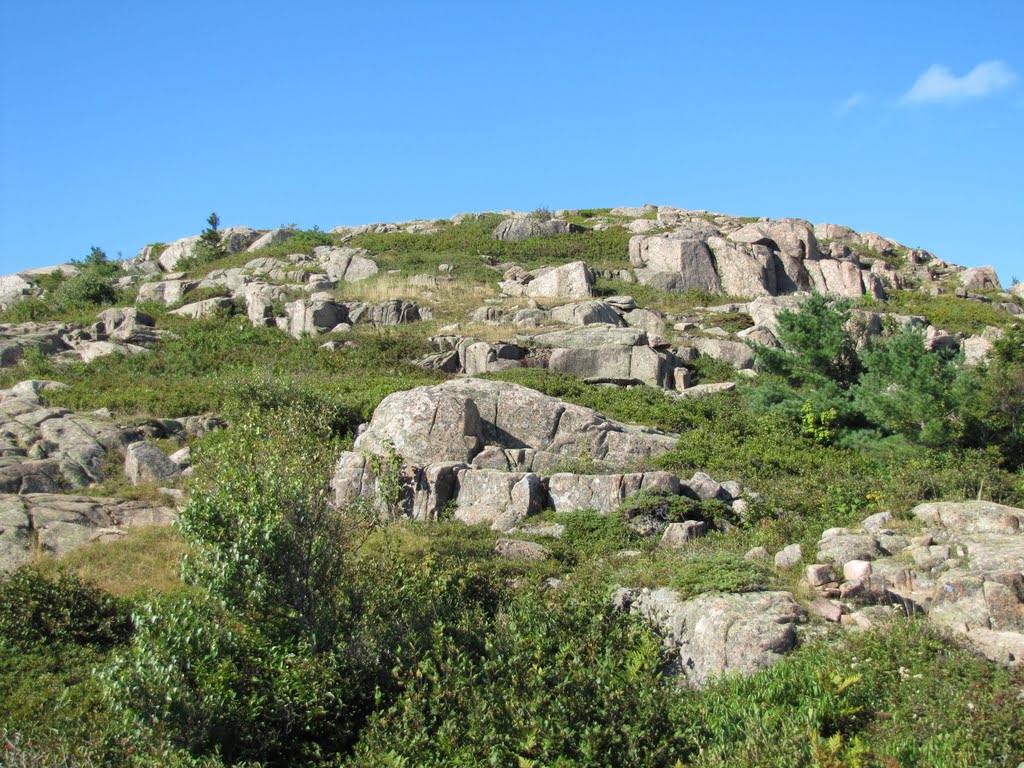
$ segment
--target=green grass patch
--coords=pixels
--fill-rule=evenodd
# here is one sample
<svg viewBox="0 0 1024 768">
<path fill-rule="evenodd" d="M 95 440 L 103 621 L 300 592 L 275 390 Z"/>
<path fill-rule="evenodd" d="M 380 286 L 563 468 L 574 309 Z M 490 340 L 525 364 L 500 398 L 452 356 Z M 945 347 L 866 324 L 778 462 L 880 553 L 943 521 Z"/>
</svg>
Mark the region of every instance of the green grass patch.
<svg viewBox="0 0 1024 768">
<path fill-rule="evenodd" d="M 595 268 L 628 268 L 628 241 L 632 234 L 620 228 L 612 228 L 602 232 L 590 230 L 582 233 L 564 234 L 518 242 L 497 241 L 491 238 L 492 231 L 505 218 L 497 214 L 488 214 L 478 219 L 468 219 L 434 234 L 389 233 L 385 234 L 368 233 L 352 239 L 349 245 L 368 249 L 378 255 L 382 269 L 398 269 L 407 274 L 428 270 L 436 272 L 436 265 L 443 262 L 454 264 L 459 275 L 465 270 L 470 277 L 490 276 L 495 279 L 496 273 L 487 271 L 480 256 L 488 255 L 499 262 L 516 261 L 531 269 L 546 265 L 555 265 L 580 260 Z"/>
<path fill-rule="evenodd" d="M 968 335 L 979 334 L 988 326 L 1007 328 L 1018 322 L 1014 316 L 991 304 L 947 295 L 935 296 L 909 291 L 890 291 L 886 304 L 874 302 L 868 308 L 905 314 L 926 316 L 932 325 L 951 332 L 960 332 Z"/>
<path fill-rule="evenodd" d="M 186 550 L 184 541 L 173 526 L 144 526 L 126 530 L 123 537 L 115 541 L 90 543 L 73 550 L 60 558 L 45 557 L 40 560 L 38 567 L 45 574 L 68 572 L 96 585 L 106 592 L 118 596 L 131 596 L 152 590 L 164 592 L 182 587 L 178 574 L 180 561 Z"/>
</svg>

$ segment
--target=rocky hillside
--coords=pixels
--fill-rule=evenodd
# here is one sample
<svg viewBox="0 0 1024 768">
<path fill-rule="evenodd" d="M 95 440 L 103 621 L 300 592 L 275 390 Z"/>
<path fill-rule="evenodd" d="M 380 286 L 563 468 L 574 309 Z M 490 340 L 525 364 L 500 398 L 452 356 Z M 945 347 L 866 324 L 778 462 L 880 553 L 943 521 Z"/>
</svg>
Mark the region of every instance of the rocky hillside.
<svg viewBox="0 0 1024 768">
<path fill-rule="evenodd" d="M 1024 753 L 1024 336 L 1022 284 L 1003 289 L 992 267 L 963 268 L 880 236 L 839 226 L 648 207 L 489 213 L 319 231 L 217 226 L 114 263 L 96 248 L 83 260 L 0 278 L 0 573 L 0 605 L 14 618 L 71 602 L 135 615 L 103 648 L 70 630 L 93 619 L 0 620 L 0 641 L 16 650 L 3 670 L 10 744 L 24 759 L 71 750 L 97 763 L 208 760 L 209 764 L 580 765 L 1014 764 Z M 55 723 L 88 706 L 102 745 L 74 727 L 57 739 L 22 683 L 73 646 L 106 671 L 87 684 L 66 670 Z M 80 581 L 52 581 L 59 568 L 99 581 L 100 592 Z M 176 602 L 181 554 L 192 607 Z M 510 698 L 528 714 L 505 711 Z"/>
</svg>

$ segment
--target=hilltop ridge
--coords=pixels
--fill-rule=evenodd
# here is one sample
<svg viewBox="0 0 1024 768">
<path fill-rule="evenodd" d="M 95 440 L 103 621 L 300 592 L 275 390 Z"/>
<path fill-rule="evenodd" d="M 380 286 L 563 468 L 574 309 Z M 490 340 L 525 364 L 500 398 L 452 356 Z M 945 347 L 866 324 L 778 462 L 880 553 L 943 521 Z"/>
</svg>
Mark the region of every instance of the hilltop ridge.
<svg viewBox="0 0 1024 768">
<path fill-rule="evenodd" d="M 100 764 L 413 765 L 792 765 L 824 760 L 1002 765 L 1024 747 L 1024 305 L 1021 285 L 1004 290 L 992 268 L 964 268 L 878 235 L 835 225 L 647 207 L 490 213 L 332 229 L 220 227 L 215 213 L 203 231 L 114 262 L 96 247 L 81 260 L 0 278 L 0 641 L 0 715 L 12 723 L 8 749 L 27 756 L 80 750 Z"/>
</svg>

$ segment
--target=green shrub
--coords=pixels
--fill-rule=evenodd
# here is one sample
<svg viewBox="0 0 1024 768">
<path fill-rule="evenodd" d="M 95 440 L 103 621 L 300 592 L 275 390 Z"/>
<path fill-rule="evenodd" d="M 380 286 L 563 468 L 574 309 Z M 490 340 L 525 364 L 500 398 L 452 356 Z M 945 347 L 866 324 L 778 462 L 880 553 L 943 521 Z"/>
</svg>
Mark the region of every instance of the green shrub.
<svg viewBox="0 0 1024 768">
<path fill-rule="evenodd" d="M 686 764 L 703 768 L 741 766 L 785 768 L 796 765 L 851 766 L 923 765 L 936 766 L 1012 765 L 1024 751 L 1024 707 L 1018 695 L 1022 677 L 975 658 L 918 621 L 902 621 L 867 632 L 846 635 L 841 642 L 829 638 L 810 643 L 769 669 L 749 678 L 731 677 L 701 692 L 687 692 L 672 701 L 673 716 L 686 746 L 679 756 Z"/>
<path fill-rule="evenodd" d="M 136 634 L 133 645 L 113 658 L 101 674 L 110 706 L 133 738 L 179 745 L 196 756 L 219 755 L 228 765 L 245 759 L 265 765 L 301 765 L 313 763 L 322 753 L 340 750 L 353 736 L 345 714 L 346 681 L 336 654 L 310 653 L 308 649 L 271 643 L 256 626 L 243 625 L 217 602 L 194 592 L 164 596 L 142 606 L 135 614 Z"/>
<path fill-rule="evenodd" d="M 349 764 L 355 766 L 543 765 L 547 766 L 674 765 L 677 742 L 667 715 L 669 691 L 660 681 L 659 639 L 633 618 L 613 611 L 604 591 L 582 589 L 557 591 L 521 590 L 487 628 L 481 627 L 483 646 L 475 650 L 438 636 L 433 650 L 402 675 L 406 683 L 399 700 L 372 718 Z"/>
<path fill-rule="evenodd" d="M 628 522 L 642 516 L 663 523 L 683 522 L 688 520 L 707 521 L 712 527 L 720 528 L 730 524 L 734 518 L 730 508 L 725 503 L 715 500 L 700 500 L 656 490 L 647 489 L 634 494 L 626 498 L 615 512 Z"/>
<path fill-rule="evenodd" d="M 1007 328 L 1014 323 L 1014 316 L 991 304 L 947 295 L 939 296 L 932 296 L 916 291 L 890 291 L 885 305 L 866 304 L 871 309 L 925 316 L 933 326 L 955 333 L 979 334 L 988 326 Z"/>
<path fill-rule="evenodd" d="M 184 561 L 183 574 L 187 581 L 199 584 L 224 601 L 228 607 L 259 622 L 269 636 L 302 637 L 317 651 L 333 648 L 344 608 L 343 580 L 351 538 L 364 521 L 350 512 L 335 510 L 329 502 L 327 480 L 341 447 L 323 413 L 288 404 L 269 411 L 253 409 L 239 417 L 230 429 L 215 434 L 198 446 L 195 465 L 203 481 L 194 487 L 177 524 L 190 549 Z"/>
<path fill-rule="evenodd" d="M 39 645 L 57 646 L 67 644 L 94 646 L 102 650 L 125 641 L 131 632 L 129 613 L 121 602 L 72 574 L 60 572 L 53 577 L 45 576 L 31 566 L 24 566 L 0 580 L 0 645 L 9 649 L 27 649 Z"/>
</svg>

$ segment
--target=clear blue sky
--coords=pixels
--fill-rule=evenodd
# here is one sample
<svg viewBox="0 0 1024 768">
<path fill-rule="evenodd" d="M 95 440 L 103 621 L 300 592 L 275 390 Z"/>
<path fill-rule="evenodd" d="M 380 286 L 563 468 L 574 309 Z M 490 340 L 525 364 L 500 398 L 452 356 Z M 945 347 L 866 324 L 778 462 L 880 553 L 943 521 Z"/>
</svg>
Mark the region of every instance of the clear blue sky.
<svg viewBox="0 0 1024 768">
<path fill-rule="evenodd" d="M 583 207 L 654 203 L 748 215 L 794 216 L 875 231 L 964 265 L 995 264 L 1004 282 L 1024 275 L 1024 247 L 1016 234 L 1024 217 L 1024 3 L 903 2 L 504 3 L 208 2 L 63 2 L 0 0 L 0 273 L 83 257 L 92 244 L 129 257 L 145 244 L 197 233 L 213 209 L 225 225 L 309 227 L 446 216 L 469 210 Z"/>
</svg>

